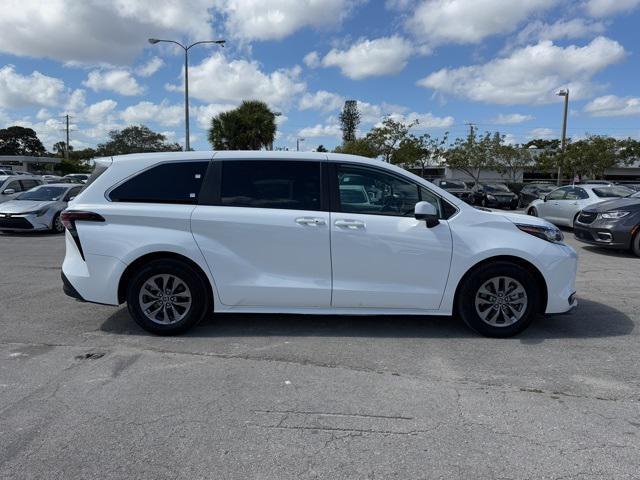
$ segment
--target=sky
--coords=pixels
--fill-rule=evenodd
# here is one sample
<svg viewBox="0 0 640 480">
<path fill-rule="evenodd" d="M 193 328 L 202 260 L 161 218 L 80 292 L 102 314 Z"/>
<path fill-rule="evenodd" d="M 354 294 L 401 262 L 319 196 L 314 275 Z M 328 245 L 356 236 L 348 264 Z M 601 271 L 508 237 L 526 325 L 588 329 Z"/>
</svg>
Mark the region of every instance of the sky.
<svg viewBox="0 0 640 480">
<path fill-rule="evenodd" d="M 111 130 L 141 123 L 165 135 L 169 141 L 184 143 L 184 56 L 180 49 L 170 44 L 148 44 L 148 37 L 176 40 L 183 43 L 224 38 L 227 46 L 197 45 L 189 51 L 191 146 L 197 150 L 208 150 L 207 131 L 212 116 L 236 106 L 243 100 L 259 99 L 280 113 L 275 147 L 294 149 L 299 137 L 302 150 L 312 150 L 321 144 L 329 148 L 341 143 L 338 115 L 346 99 L 357 99 L 362 118 L 360 136 L 387 117 L 414 123 L 413 133 L 454 138 L 465 136 L 471 122 L 480 131 L 501 131 L 510 143 L 524 143 L 533 138 L 560 138 L 563 99 L 555 94 L 560 88 L 570 89 L 569 137 L 576 139 L 591 133 L 640 138 L 640 67 L 638 63 L 640 0 L 107 0 L 0 0 L 0 128 L 16 124 L 33 128 L 48 149 L 64 138 L 64 115 L 71 115 L 71 143 L 77 150 L 104 142 Z"/>
</svg>

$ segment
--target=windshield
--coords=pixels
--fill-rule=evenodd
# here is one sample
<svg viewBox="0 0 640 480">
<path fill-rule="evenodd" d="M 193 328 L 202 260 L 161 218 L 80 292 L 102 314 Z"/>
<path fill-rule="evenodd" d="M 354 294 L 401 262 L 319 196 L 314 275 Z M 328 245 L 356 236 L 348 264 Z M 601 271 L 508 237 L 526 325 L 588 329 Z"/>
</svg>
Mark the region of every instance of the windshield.
<svg viewBox="0 0 640 480">
<path fill-rule="evenodd" d="M 604 198 L 613 198 L 626 197 L 630 196 L 635 192 L 629 188 L 623 187 L 619 187 L 615 186 L 613 187 L 609 187 L 593 188 L 593 192 L 599 197 Z"/>
<path fill-rule="evenodd" d="M 461 181 L 444 180 L 440 182 L 440 187 L 446 189 L 466 189 L 466 185 L 465 183 Z"/>
<path fill-rule="evenodd" d="M 64 195 L 68 189 L 63 187 L 55 187 L 43 186 L 28 191 L 23 193 L 16 198 L 16 200 L 48 201 L 56 201 L 61 199 Z"/>
<path fill-rule="evenodd" d="M 501 184 L 489 184 L 485 185 L 485 190 L 491 192 L 510 192 L 509 188 L 505 185 Z"/>
</svg>

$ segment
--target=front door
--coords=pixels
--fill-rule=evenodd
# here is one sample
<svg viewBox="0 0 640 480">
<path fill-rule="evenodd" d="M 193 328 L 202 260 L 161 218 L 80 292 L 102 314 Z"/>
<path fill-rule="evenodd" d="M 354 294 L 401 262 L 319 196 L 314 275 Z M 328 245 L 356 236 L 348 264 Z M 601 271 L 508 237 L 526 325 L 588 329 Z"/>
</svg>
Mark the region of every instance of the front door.
<svg viewBox="0 0 640 480">
<path fill-rule="evenodd" d="M 425 222 L 416 220 L 413 215 L 415 205 L 419 200 L 431 201 L 441 213 L 444 201 L 426 189 L 401 176 L 373 167 L 345 164 L 338 164 L 333 174 L 331 228 L 331 254 L 333 277 L 332 306 L 337 307 L 349 307 L 435 310 L 439 308 L 448 277 L 452 251 L 452 241 L 448 223 L 444 218 L 435 228 L 426 228 Z"/>
<path fill-rule="evenodd" d="M 563 202 L 567 192 L 572 187 L 562 187 L 552 191 L 545 197 L 545 201 L 536 206 L 539 216 L 555 224 L 563 224 L 562 213 L 562 202 Z"/>
<path fill-rule="evenodd" d="M 220 168 L 214 169 L 222 177 L 220 186 L 208 184 L 221 181 L 208 173 L 205 187 L 217 191 L 211 205 L 198 205 L 192 215 L 191 225 L 193 234 L 208 264 L 222 303 L 229 306 L 286 307 L 330 307 L 331 277 L 329 213 L 324 207 L 321 192 L 321 163 L 316 161 L 223 160 Z"/>
</svg>

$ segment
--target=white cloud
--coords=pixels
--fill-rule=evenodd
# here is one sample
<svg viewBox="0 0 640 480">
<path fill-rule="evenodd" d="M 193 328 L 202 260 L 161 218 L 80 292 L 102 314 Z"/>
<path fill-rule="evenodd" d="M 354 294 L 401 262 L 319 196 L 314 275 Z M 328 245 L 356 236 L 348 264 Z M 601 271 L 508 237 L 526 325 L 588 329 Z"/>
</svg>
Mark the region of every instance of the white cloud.
<svg viewBox="0 0 640 480">
<path fill-rule="evenodd" d="M 500 114 L 495 118 L 494 118 L 492 122 L 499 125 L 510 125 L 522 123 L 528 121 L 535 119 L 535 117 L 531 115 L 527 115 L 515 113 L 513 114 Z"/>
<path fill-rule="evenodd" d="M 36 114 L 36 118 L 39 120 L 43 121 L 49 119 L 52 115 L 50 111 L 45 108 L 40 108 Z"/>
<path fill-rule="evenodd" d="M 115 92 L 125 96 L 132 96 L 142 94 L 144 89 L 131 74 L 128 70 L 120 69 L 104 71 L 96 70 L 89 72 L 87 80 L 82 84 L 96 91 L 106 90 Z"/>
<path fill-rule="evenodd" d="M 318 52 L 314 51 L 307 53 L 303 59 L 303 61 L 306 66 L 310 68 L 315 68 L 319 67 L 321 62 L 319 57 Z"/>
<path fill-rule="evenodd" d="M 221 10 L 226 17 L 226 26 L 231 35 L 250 40 L 258 40 L 281 39 L 305 27 L 328 28 L 334 28 L 339 25 L 358 1 L 353 0 L 219 0 L 218 3 Z"/>
<path fill-rule="evenodd" d="M 164 64 L 164 62 L 160 57 L 154 56 L 146 63 L 137 68 L 136 71 L 137 75 L 144 77 L 149 77 L 156 73 Z"/>
<path fill-rule="evenodd" d="M 344 97 L 334 93 L 321 90 L 312 94 L 310 93 L 305 93 L 301 98 L 299 102 L 299 110 L 305 110 L 310 109 L 328 112 L 341 109 L 345 101 Z"/>
<path fill-rule="evenodd" d="M 84 89 L 75 89 L 71 94 L 68 99 L 65 108 L 67 112 L 71 113 L 76 112 L 84 108 L 86 104 L 86 95 Z"/>
<path fill-rule="evenodd" d="M 97 124 L 103 121 L 105 117 L 113 112 L 117 106 L 117 102 L 111 99 L 107 99 L 95 103 L 86 107 L 81 116 L 82 119 L 88 122 L 93 124 Z"/>
<path fill-rule="evenodd" d="M 446 128 L 452 126 L 454 123 L 454 119 L 452 116 L 438 117 L 429 112 L 430 113 L 423 113 L 411 112 L 406 114 L 394 113 L 390 114 L 389 117 L 396 121 L 406 124 L 418 123 L 412 128 L 419 130 L 423 130 L 427 128 Z"/>
<path fill-rule="evenodd" d="M 306 87 L 304 83 L 299 81 L 300 67 L 279 70 L 269 73 L 264 73 L 257 62 L 244 60 L 227 60 L 222 53 L 215 53 L 198 64 L 189 68 L 189 87 L 191 96 L 207 102 L 217 103 L 224 102 L 237 104 L 244 100 L 261 100 L 273 107 L 283 108 L 289 104 L 293 98 L 304 91 Z M 167 85 L 167 89 L 171 91 L 183 91 L 183 85 Z"/>
<path fill-rule="evenodd" d="M 212 0 L 115 0 L 111 1 L 97 0 L 3 0 L 0 18 L 0 51 L 20 56 L 45 57 L 66 62 L 128 64 L 148 45 L 147 37 L 154 36 L 171 38 L 189 36 L 208 38 L 214 34 L 211 27 L 212 15 Z"/>
<path fill-rule="evenodd" d="M 14 65 L 6 65 L 0 69 L 0 107 L 13 108 L 20 108 L 28 106 L 54 106 L 58 104 L 66 90 L 63 81 L 57 78 L 44 75 L 37 71 L 33 71 L 30 75 L 22 75 L 16 72 Z"/>
<path fill-rule="evenodd" d="M 433 44 L 458 43 L 462 44 L 477 43 L 489 36 L 513 31 L 519 23 L 529 18 L 533 14 L 553 6 L 558 0 L 424 0 L 412 11 L 406 26 L 417 37 Z"/>
<path fill-rule="evenodd" d="M 575 18 L 565 21 L 560 19 L 552 24 L 546 23 L 538 20 L 530 23 L 523 28 L 517 35 L 517 44 L 525 44 L 533 41 L 546 40 L 556 40 L 565 38 L 570 39 L 582 38 L 603 33 L 606 29 L 605 25 L 601 22 L 587 20 L 580 18 Z"/>
<path fill-rule="evenodd" d="M 158 104 L 147 101 L 143 101 L 129 106 L 120 113 L 120 117 L 128 124 L 141 124 L 153 122 L 163 126 L 175 126 L 184 121 L 184 107 L 182 104 L 178 105 L 172 105 L 165 100 Z"/>
<path fill-rule="evenodd" d="M 593 116 L 600 117 L 627 116 L 636 115 L 640 115 L 640 97 L 619 97 L 615 95 L 607 95 L 596 98 L 587 104 L 584 108 L 585 112 L 589 113 Z"/>
<path fill-rule="evenodd" d="M 409 110 L 402 106 L 384 103 L 378 104 L 373 104 L 362 101 L 358 101 L 357 106 L 358 106 L 358 110 L 361 116 L 361 123 L 365 125 L 374 124 L 378 124 L 385 116 L 403 114 Z"/>
<path fill-rule="evenodd" d="M 532 139 L 535 138 L 540 138 L 545 139 L 554 138 L 555 136 L 554 130 L 553 130 L 549 128 L 536 128 L 532 130 L 531 130 L 528 136 L 528 138 Z"/>
<path fill-rule="evenodd" d="M 225 111 L 231 110 L 237 106 L 233 104 L 210 104 L 193 107 L 190 113 L 195 114 L 198 124 L 204 131 L 211 127 L 211 119 L 221 113 Z M 278 120 L 282 117 L 276 117 L 276 124 Z"/>
<path fill-rule="evenodd" d="M 413 52 L 413 46 L 406 40 L 397 36 L 385 37 L 372 40 L 362 39 L 346 50 L 332 49 L 322 60 L 322 66 L 327 67 L 335 66 L 341 69 L 342 74 L 352 79 L 357 80 L 372 76 L 388 75 L 397 73 L 404 69 L 410 56 Z"/>
<path fill-rule="evenodd" d="M 316 124 L 316 125 L 309 127 L 304 128 L 299 131 L 298 136 L 303 138 L 326 137 L 336 137 L 340 138 L 342 134 L 341 130 L 339 125 L 335 124 L 329 124 L 325 125 L 321 124 Z"/>
<path fill-rule="evenodd" d="M 585 5 L 587 11 L 591 16 L 598 17 L 604 17 L 614 15 L 622 12 L 629 11 L 640 6 L 640 0 L 588 0 Z"/>
<path fill-rule="evenodd" d="M 590 83 L 591 78 L 600 71 L 624 58 L 625 54 L 624 48 L 616 41 L 602 37 L 598 37 L 583 47 L 573 45 L 565 48 L 555 45 L 550 41 L 545 41 L 513 51 L 509 56 L 495 59 L 485 64 L 439 70 L 420 80 L 417 85 L 432 89 L 441 94 L 450 94 L 476 101 L 500 104 L 540 104 L 549 103 L 556 100 L 555 91 L 560 87 L 569 86 L 573 99 L 585 97 L 594 87 Z"/>
</svg>

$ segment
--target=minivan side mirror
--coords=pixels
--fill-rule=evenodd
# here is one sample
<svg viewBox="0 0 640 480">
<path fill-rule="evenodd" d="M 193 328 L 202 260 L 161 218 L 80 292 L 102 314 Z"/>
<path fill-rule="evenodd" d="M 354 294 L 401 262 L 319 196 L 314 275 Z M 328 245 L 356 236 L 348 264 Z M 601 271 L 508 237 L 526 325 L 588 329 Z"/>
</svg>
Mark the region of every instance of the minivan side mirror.
<svg viewBox="0 0 640 480">
<path fill-rule="evenodd" d="M 414 215 L 417 220 L 426 220 L 426 228 L 433 228 L 439 224 L 438 214 L 435 206 L 428 202 L 425 201 L 421 201 L 415 204 L 414 211 Z"/>
<path fill-rule="evenodd" d="M 15 189 L 10 188 L 6 188 L 2 193 L 6 195 L 10 195 L 15 193 Z"/>
</svg>

